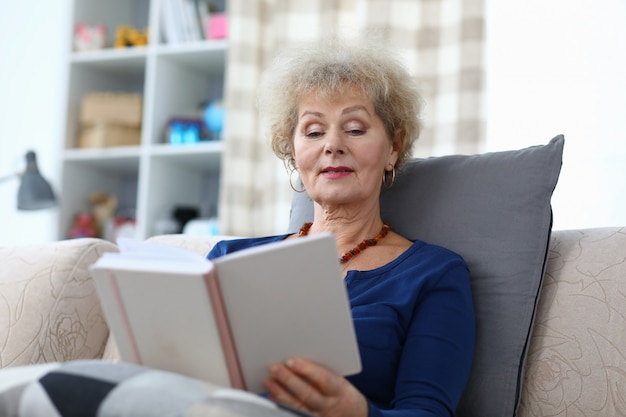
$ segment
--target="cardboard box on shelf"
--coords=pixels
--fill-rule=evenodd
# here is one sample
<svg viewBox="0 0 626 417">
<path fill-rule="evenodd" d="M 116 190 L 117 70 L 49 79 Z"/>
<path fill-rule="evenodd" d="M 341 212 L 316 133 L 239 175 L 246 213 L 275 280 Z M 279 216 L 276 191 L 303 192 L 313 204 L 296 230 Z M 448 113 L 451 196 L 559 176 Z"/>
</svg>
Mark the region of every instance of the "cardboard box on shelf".
<svg viewBox="0 0 626 417">
<path fill-rule="evenodd" d="M 78 142 L 78 148 L 94 148 L 105 147 L 124 146 L 139 145 L 141 141 L 141 128 L 116 124 L 111 124 L 100 123 L 88 126 L 82 126 Z"/>
<path fill-rule="evenodd" d="M 80 121 L 82 125 L 88 125 L 105 123 L 108 124 L 115 124 L 138 127 L 142 122 L 142 95 L 137 93 L 90 92 L 84 95 L 82 99 L 80 114 Z"/>
</svg>

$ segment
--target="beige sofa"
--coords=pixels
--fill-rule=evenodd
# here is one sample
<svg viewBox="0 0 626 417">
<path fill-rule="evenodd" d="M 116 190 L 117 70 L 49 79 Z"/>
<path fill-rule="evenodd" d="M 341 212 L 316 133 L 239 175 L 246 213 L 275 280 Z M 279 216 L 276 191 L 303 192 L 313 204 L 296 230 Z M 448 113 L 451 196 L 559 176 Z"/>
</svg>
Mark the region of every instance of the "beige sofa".
<svg viewBox="0 0 626 417">
<path fill-rule="evenodd" d="M 552 233 L 547 271 L 544 279 L 529 348 L 518 416 L 626 416 L 626 228 L 597 228 L 582 230 L 556 231 Z M 103 252 L 118 250 L 114 244 L 103 240 L 86 238 L 38 245 L 0 248 L 0 367 L 6 367 L 81 359 L 112 359 L 116 357 L 114 344 L 109 341 L 108 330 L 88 269 Z M 159 242 L 188 248 L 205 255 L 219 237 L 169 235 L 151 238 Z"/>
</svg>

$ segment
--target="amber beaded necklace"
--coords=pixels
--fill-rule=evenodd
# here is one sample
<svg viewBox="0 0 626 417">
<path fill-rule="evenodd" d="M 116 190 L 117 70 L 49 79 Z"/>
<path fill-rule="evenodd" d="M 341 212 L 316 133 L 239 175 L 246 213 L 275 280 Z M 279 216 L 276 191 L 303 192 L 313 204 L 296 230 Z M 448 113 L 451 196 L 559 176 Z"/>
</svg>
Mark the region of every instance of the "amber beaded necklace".
<svg viewBox="0 0 626 417">
<path fill-rule="evenodd" d="M 344 255 L 339 258 L 340 263 L 343 264 L 347 263 L 350 260 L 369 247 L 374 246 L 383 238 L 386 236 L 391 229 L 390 225 L 383 223 L 383 226 L 381 230 L 374 238 L 366 239 L 361 242 L 354 248 L 345 253 Z M 300 229 L 298 236 L 301 237 L 308 235 L 309 230 L 313 224 L 310 222 L 306 222 Z"/>
</svg>

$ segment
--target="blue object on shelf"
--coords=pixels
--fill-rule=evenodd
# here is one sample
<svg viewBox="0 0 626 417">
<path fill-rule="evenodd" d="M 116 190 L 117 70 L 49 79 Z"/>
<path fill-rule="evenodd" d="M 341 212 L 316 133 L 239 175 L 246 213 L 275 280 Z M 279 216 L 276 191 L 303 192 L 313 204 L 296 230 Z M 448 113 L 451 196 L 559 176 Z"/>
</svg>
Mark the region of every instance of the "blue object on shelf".
<svg viewBox="0 0 626 417">
<path fill-rule="evenodd" d="M 223 103 L 221 99 L 211 101 L 205 108 L 204 113 L 204 122 L 210 133 L 212 139 L 217 140 L 221 137 L 221 133 L 222 133 L 225 114 Z"/>
<path fill-rule="evenodd" d="M 172 119 L 168 124 L 168 142 L 173 145 L 177 145 L 194 144 L 200 142 L 202 138 L 202 121 L 193 119 Z"/>
</svg>

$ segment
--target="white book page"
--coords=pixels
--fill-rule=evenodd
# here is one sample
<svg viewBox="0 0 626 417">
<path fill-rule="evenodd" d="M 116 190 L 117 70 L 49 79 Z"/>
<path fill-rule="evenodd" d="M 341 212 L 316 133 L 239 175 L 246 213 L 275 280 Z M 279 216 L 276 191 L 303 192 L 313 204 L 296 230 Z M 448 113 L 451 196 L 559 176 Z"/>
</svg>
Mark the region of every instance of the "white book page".
<svg viewBox="0 0 626 417">
<path fill-rule="evenodd" d="M 122 276 L 117 280 L 127 315 L 129 325 L 132 330 L 143 365 L 178 373 L 204 380 L 226 387 L 230 387 L 230 380 L 223 353 L 220 339 L 205 281 L 201 275 L 182 275 L 178 273 L 166 273 L 134 272 L 132 276 Z"/>
<path fill-rule="evenodd" d="M 133 270 L 190 273 L 205 273 L 211 270 L 213 266 L 211 261 L 196 253 L 182 248 L 130 238 L 119 238 L 117 242 L 120 252 L 108 252 L 103 254 L 96 263 L 94 267 L 107 269 L 111 268 Z"/>
<path fill-rule="evenodd" d="M 182 248 L 131 238 L 121 237 L 116 240 L 121 253 L 127 256 L 135 258 L 163 259 L 170 260 L 194 262 L 206 262 L 206 259 L 197 253 Z"/>
</svg>

